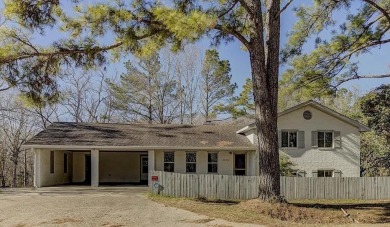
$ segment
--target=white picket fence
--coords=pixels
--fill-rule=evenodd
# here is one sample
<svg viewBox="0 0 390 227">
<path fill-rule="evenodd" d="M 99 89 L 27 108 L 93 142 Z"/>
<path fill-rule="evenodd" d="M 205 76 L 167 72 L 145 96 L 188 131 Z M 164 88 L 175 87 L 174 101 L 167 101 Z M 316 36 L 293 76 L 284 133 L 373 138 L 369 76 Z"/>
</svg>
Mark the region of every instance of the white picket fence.
<svg viewBox="0 0 390 227">
<path fill-rule="evenodd" d="M 152 171 L 151 173 L 155 180 L 150 183 L 150 189 L 152 193 L 157 193 L 168 196 L 228 200 L 244 200 L 256 198 L 258 195 L 258 187 L 260 178 L 256 176 L 240 176 L 226 175 L 204 174 L 185 174 L 156 171 Z M 287 200 L 294 199 L 368 199 L 376 200 L 390 199 L 390 177 L 349 177 L 333 178 L 315 178 L 281 177 L 281 193 Z"/>
</svg>

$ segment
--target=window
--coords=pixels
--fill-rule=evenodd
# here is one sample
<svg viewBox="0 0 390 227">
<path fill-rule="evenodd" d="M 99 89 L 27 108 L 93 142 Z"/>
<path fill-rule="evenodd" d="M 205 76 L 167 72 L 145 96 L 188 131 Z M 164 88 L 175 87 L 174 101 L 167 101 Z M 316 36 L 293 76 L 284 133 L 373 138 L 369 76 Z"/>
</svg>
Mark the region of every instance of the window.
<svg viewBox="0 0 390 227">
<path fill-rule="evenodd" d="M 208 173 L 217 173 L 218 171 L 218 153 L 208 153 Z"/>
<path fill-rule="evenodd" d="M 333 132 L 331 131 L 319 131 L 318 134 L 318 147 L 327 148 L 332 148 L 333 146 Z"/>
<path fill-rule="evenodd" d="M 297 146 L 297 131 L 282 131 L 281 136 L 281 147 L 286 148 L 291 147 L 296 148 Z"/>
<path fill-rule="evenodd" d="M 50 173 L 54 173 L 54 151 L 50 151 Z"/>
<path fill-rule="evenodd" d="M 333 177 L 333 170 L 318 170 L 317 176 L 320 177 Z"/>
<path fill-rule="evenodd" d="M 67 173 L 68 171 L 68 154 L 64 153 L 64 173 Z"/>
<path fill-rule="evenodd" d="M 234 159 L 235 171 L 235 175 L 246 175 L 246 155 L 244 154 L 235 154 Z"/>
<path fill-rule="evenodd" d="M 164 152 L 164 171 L 167 172 L 174 172 L 174 152 Z"/>
<path fill-rule="evenodd" d="M 187 152 L 186 155 L 186 172 L 189 173 L 196 173 L 196 153 L 194 152 Z"/>
</svg>

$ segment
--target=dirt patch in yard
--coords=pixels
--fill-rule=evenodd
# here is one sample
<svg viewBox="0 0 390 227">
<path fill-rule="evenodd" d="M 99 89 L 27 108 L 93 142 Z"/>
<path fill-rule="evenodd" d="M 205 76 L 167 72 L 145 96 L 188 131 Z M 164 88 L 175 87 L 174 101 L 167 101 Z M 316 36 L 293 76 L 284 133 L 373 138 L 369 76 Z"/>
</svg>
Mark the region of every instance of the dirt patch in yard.
<svg viewBox="0 0 390 227">
<path fill-rule="evenodd" d="M 101 226 L 106 227 L 122 227 L 125 225 L 121 224 L 115 224 L 105 223 Z"/>
<path fill-rule="evenodd" d="M 70 218 L 57 218 L 59 219 L 54 219 L 54 220 L 48 223 L 47 222 L 41 223 L 44 224 L 54 224 L 56 225 L 70 223 L 80 223 L 84 221 L 76 219 Z"/>
<path fill-rule="evenodd" d="M 151 200 L 170 206 L 183 209 L 208 216 L 211 218 L 220 218 L 234 222 L 259 224 L 271 226 L 283 226 L 326 225 L 347 224 L 356 225 L 357 222 L 370 224 L 379 223 L 390 223 L 390 201 L 379 201 L 377 202 L 367 201 L 294 201 L 285 204 L 271 203 L 263 202 L 259 200 L 239 201 L 213 201 L 168 197 L 149 195 Z M 341 207 L 349 214 L 351 218 L 344 216 Z"/>
<path fill-rule="evenodd" d="M 306 208 L 311 208 L 340 211 L 342 208 L 354 219 L 361 223 L 366 223 L 379 224 L 390 223 L 390 201 L 387 200 L 383 201 L 377 201 L 355 200 L 298 200 L 294 201 L 291 201 L 291 204 L 297 207 Z"/>
</svg>

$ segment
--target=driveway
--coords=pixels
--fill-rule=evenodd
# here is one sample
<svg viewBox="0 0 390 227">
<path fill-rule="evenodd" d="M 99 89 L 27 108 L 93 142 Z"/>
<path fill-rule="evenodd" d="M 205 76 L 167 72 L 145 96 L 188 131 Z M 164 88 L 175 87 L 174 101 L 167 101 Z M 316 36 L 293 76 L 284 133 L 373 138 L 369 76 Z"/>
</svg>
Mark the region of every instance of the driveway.
<svg viewBox="0 0 390 227">
<path fill-rule="evenodd" d="M 253 225 L 246 225 L 228 222 L 220 219 L 212 219 L 206 216 L 197 214 L 187 211 L 162 205 L 149 200 L 146 195 L 147 191 L 147 187 L 103 187 L 95 188 L 79 186 L 68 186 L 64 187 L 50 187 L 35 189 L 0 189 L 0 226 L 69 226 L 103 226 L 107 227 L 132 226 L 255 226 Z"/>
</svg>

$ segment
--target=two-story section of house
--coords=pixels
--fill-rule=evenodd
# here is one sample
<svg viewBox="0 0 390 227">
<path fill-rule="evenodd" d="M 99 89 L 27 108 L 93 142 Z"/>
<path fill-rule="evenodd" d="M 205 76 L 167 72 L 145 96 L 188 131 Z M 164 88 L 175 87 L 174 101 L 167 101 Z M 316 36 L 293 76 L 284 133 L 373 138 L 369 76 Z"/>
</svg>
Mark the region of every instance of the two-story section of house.
<svg viewBox="0 0 390 227">
<path fill-rule="evenodd" d="M 368 127 L 360 123 L 326 107 L 314 101 L 308 101 L 281 112 L 278 115 L 278 125 L 279 143 L 280 153 L 288 156 L 295 163 L 293 175 L 304 177 L 360 177 L 360 133 L 370 130 Z M 238 131 L 237 133 L 246 135 L 249 140 L 256 144 L 256 131 L 254 123 Z"/>
</svg>

